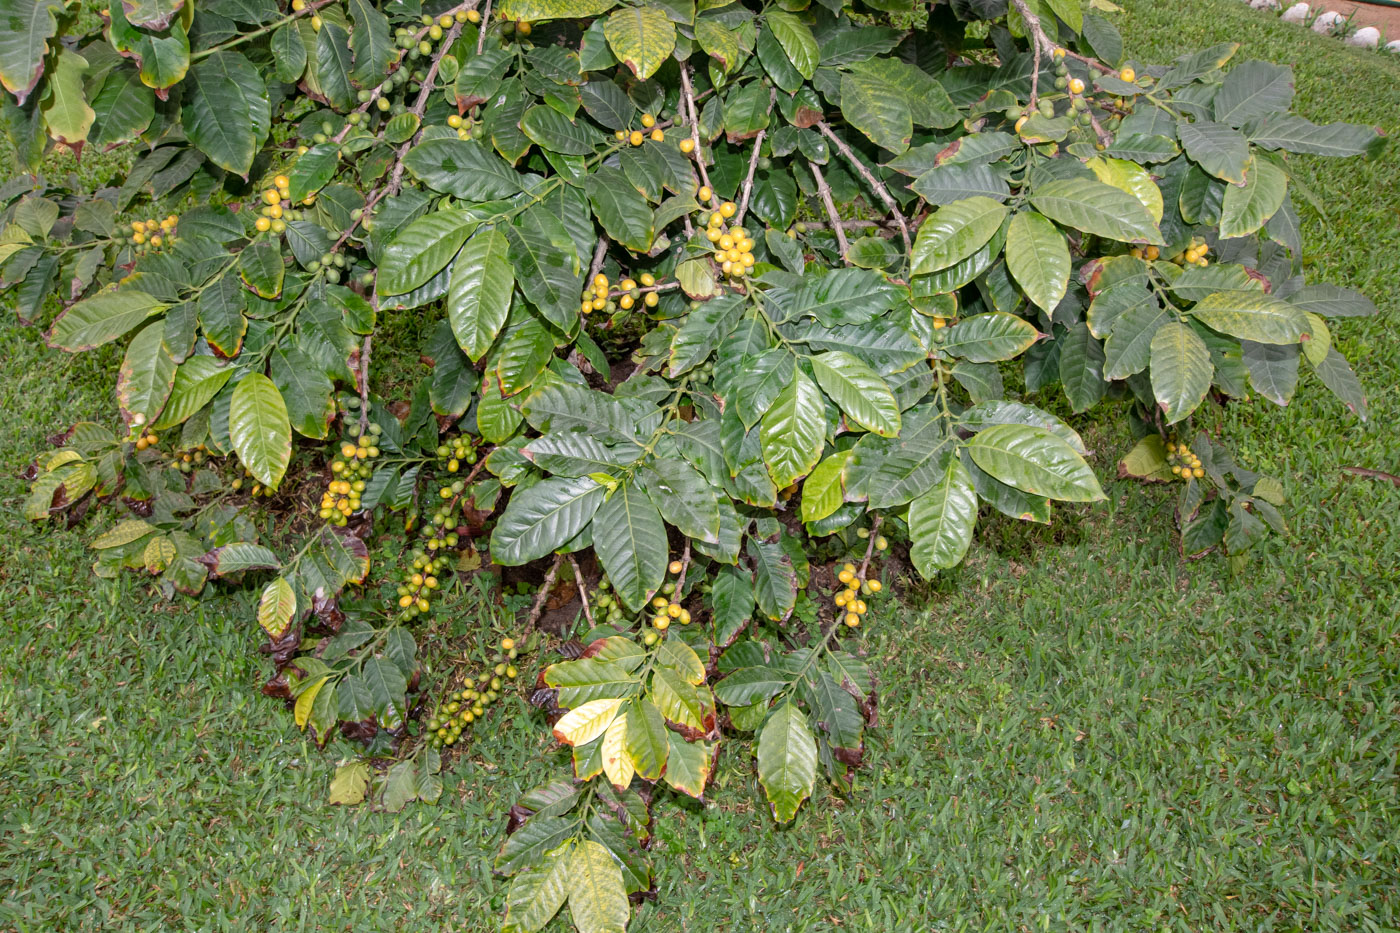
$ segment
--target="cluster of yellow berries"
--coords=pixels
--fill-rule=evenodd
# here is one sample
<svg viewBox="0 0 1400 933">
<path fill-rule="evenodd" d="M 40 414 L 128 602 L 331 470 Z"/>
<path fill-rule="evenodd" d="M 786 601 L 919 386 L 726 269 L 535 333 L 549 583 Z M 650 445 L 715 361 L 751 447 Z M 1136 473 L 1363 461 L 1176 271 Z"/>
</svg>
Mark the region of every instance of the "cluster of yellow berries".
<svg viewBox="0 0 1400 933">
<path fill-rule="evenodd" d="M 130 225 L 131 234 L 130 242 L 137 247 L 139 252 L 145 252 L 150 249 L 156 249 L 174 242 L 179 216 L 173 213 L 158 221 L 153 219 L 133 221 Z"/>
<path fill-rule="evenodd" d="M 583 294 L 580 307 L 581 313 L 587 315 L 594 311 L 613 311 L 617 306 L 626 311 L 632 309 L 639 298 L 647 308 L 655 308 L 659 302 L 659 295 L 656 291 L 641 292 L 639 288 L 652 288 L 656 283 L 655 277 L 650 273 L 642 273 L 639 278 L 641 283 L 631 278 L 624 278 L 618 284 L 619 293 L 615 305 L 612 299 L 611 284 L 607 276 L 601 273 L 595 276 L 590 289 Z"/>
<path fill-rule="evenodd" d="M 1160 254 L 1160 250 L 1155 246 L 1148 246 L 1146 247 L 1134 247 L 1130 250 L 1130 254 L 1135 258 L 1143 259 L 1151 261 L 1159 258 Z"/>
<path fill-rule="evenodd" d="M 420 550 L 415 552 L 412 567 L 404 573 L 402 581 L 396 591 L 398 608 L 402 611 L 401 617 L 405 622 L 420 614 L 429 613 L 431 606 L 428 597 L 434 591 L 438 589 L 440 582 L 436 574 L 447 567 L 447 559 L 430 556 Z"/>
<path fill-rule="evenodd" d="M 672 598 L 675 593 L 675 582 L 667 581 L 662 588 L 662 593 L 653 598 L 652 607 L 657 611 L 650 623 L 657 633 L 666 631 L 673 620 L 687 626 L 691 621 L 691 614 Z M 672 560 L 668 566 L 668 571 L 673 575 L 678 575 L 684 567 L 680 560 Z M 644 638 L 644 643 L 649 646 L 656 643 L 657 639 L 655 632 L 649 632 Z"/>
<path fill-rule="evenodd" d="M 888 542 L 884 535 L 876 535 L 875 548 L 878 551 L 885 551 L 888 547 Z M 857 530 L 857 536 L 863 540 L 868 539 L 870 535 L 870 530 L 863 527 Z M 942 320 L 941 318 L 936 318 L 935 321 Z"/>
<path fill-rule="evenodd" d="M 142 451 L 159 444 L 159 436 L 147 429 L 135 442 L 135 447 L 137 451 Z"/>
<path fill-rule="evenodd" d="M 644 113 L 641 119 L 642 127 L 651 131 L 648 135 L 639 129 L 630 131 L 620 130 L 615 131 L 615 138 L 619 141 L 626 141 L 631 145 L 635 147 L 643 145 L 644 140 L 648 138 L 655 142 L 663 142 L 665 138 L 663 130 L 655 125 L 657 120 L 651 113 Z M 691 151 L 682 142 L 682 150 L 687 152 Z"/>
<path fill-rule="evenodd" d="M 755 241 L 743 226 L 725 227 L 725 221 L 734 216 L 738 207 L 732 202 L 724 201 L 707 217 L 702 217 L 705 227 L 705 238 L 714 245 L 714 260 L 720 267 L 723 273 L 734 278 L 743 278 L 755 263 L 753 252 Z"/>
<path fill-rule="evenodd" d="M 477 121 L 470 116 L 464 117 L 457 114 L 451 114 L 446 121 L 448 126 L 455 130 L 459 139 L 471 139 L 473 136 L 473 129 Z"/>
<path fill-rule="evenodd" d="M 519 672 L 513 661 L 518 657 L 519 651 L 513 638 L 503 638 L 500 643 L 500 649 L 493 657 L 494 666 L 474 680 L 470 679 L 465 682 L 462 689 L 447 695 L 446 700 L 429 716 L 426 725 L 430 745 L 435 748 L 454 745 L 467 727 L 484 716 L 486 709 L 498 699 L 506 681 L 516 678 Z"/>
<path fill-rule="evenodd" d="M 1203 268 L 1209 265 L 1209 261 L 1205 258 L 1209 251 L 1209 245 L 1201 238 L 1193 238 L 1185 251 L 1173 259 L 1180 264 L 1192 264 Z"/>
<path fill-rule="evenodd" d="M 460 539 L 452 520 L 459 500 L 466 488 L 465 481 L 457 480 L 439 487 L 439 497 L 443 502 L 435 511 L 428 523 L 423 526 L 421 534 L 427 539 L 425 547 L 431 552 L 457 547 Z M 475 459 L 475 452 L 465 455 Z M 448 462 L 458 459 L 454 457 Z"/>
<path fill-rule="evenodd" d="M 173 460 L 181 473 L 191 473 L 196 467 L 205 463 L 208 457 L 207 448 L 202 443 L 178 454 Z"/>
<path fill-rule="evenodd" d="M 279 235 L 286 231 L 285 213 L 290 207 L 290 179 L 284 174 L 278 174 L 273 180 L 273 185 L 263 190 L 260 196 L 263 204 L 255 221 L 255 229 L 259 232 L 271 232 Z M 306 203 L 311 203 L 311 198 L 307 198 Z"/>
<path fill-rule="evenodd" d="M 1167 460 L 1173 474 L 1185 480 L 1204 477 L 1204 472 L 1201 460 L 1184 443 L 1168 442 L 1165 446 L 1167 454 Z"/>
<path fill-rule="evenodd" d="M 861 596 L 876 594 L 883 588 L 879 580 L 862 581 L 858 578 L 856 565 L 847 562 L 838 573 L 838 581 L 844 586 L 837 593 L 833 601 L 837 609 L 844 613 L 842 620 L 846 626 L 853 628 L 859 626 L 863 617 L 868 611 L 868 606 Z"/>
<path fill-rule="evenodd" d="M 380 425 L 371 423 L 366 434 L 360 434 L 358 424 L 352 424 L 349 430 L 351 439 L 343 443 L 331 464 L 332 479 L 323 495 L 318 513 L 321 518 L 339 526 L 347 525 L 349 516 L 359 509 L 363 492 L 373 473 L 371 461 L 380 455 L 376 440 L 382 431 Z"/>
</svg>

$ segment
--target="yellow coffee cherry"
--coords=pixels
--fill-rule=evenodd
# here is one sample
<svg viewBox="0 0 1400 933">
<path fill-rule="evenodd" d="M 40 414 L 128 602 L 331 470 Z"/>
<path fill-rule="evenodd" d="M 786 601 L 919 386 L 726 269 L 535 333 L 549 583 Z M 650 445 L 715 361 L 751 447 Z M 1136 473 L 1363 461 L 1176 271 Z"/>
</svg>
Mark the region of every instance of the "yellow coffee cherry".
<svg viewBox="0 0 1400 933">
<path fill-rule="evenodd" d="M 460 128 L 463 123 L 462 117 L 457 114 L 450 114 L 446 121 L 448 126 L 455 129 Z"/>
<path fill-rule="evenodd" d="M 870 580 L 867 585 L 872 593 L 877 593 L 881 591 L 882 587 L 881 581 L 877 580 Z"/>
<path fill-rule="evenodd" d="M 838 580 L 844 584 L 849 584 L 855 577 L 853 571 L 843 569 L 838 575 Z"/>
<path fill-rule="evenodd" d="M 678 575 L 683 568 L 682 562 L 678 560 L 673 560 L 668 566 L 668 572 L 674 575 Z"/>
<path fill-rule="evenodd" d="M 682 607 L 676 603 L 670 603 L 667 608 L 667 615 L 674 619 L 679 617 L 682 611 Z"/>
<path fill-rule="evenodd" d="M 634 130 L 630 133 L 629 140 L 630 145 L 635 147 L 643 145 L 644 137 L 641 131 Z"/>
<path fill-rule="evenodd" d="M 652 599 L 652 605 L 656 608 L 663 609 L 668 605 L 669 601 L 663 596 L 657 596 Z"/>
<path fill-rule="evenodd" d="M 671 621 L 668 615 L 660 614 L 653 619 L 652 624 L 658 631 L 665 631 L 669 626 Z"/>
<path fill-rule="evenodd" d="M 1082 94 L 1085 89 L 1085 84 L 1080 78 L 1071 78 L 1068 85 L 1068 88 L 1071 94 L 1077 95 Z"/>
<path fill-rule="evenodd" d="M 654 126 L 656 121 L 653 115 L 649 113 L 644 113 L 641 118 L 641 123 L 643 127 L 650 128 Z"/>
<path fill-rule="evenodd" d="M 290 184 L 290 180 L 288 176 L 279 174 L 274 179 L 274 186 L 280 189 L 283 188 L 288 188 Z"/>
<path fill-rule="evenodd" d="M 279 204 L 281 200 L 281 193 L 274 188 L 270 188 L 263 191 L 262 198 L 267 205 Z"/>
<path fill-rule="evenodd" d="M 631 295 L 622 295 L 618 302 L 619 306 L 624 310 L 629 310 L 634 306 L 635 302 Z"/>
<path fill-rule="evenodd" d="M 640 277 L 641 286 L 649 287 L 655 284 L 655 277 L 650 273 L 642 273 Z M 671 573 L 678 573 L 679 569 L 674 569 Z M 680 562 L 673 562 L 673 567 Z"/>
<path fill-rule="evenodd" d="M 845 624 L 850 628 L 858 627 L 860 623 L 860 616 L 854 613 L 848 613 L 844 619 Z"/>
<path fill-rule="evenodd" d="M 631 278 L 624 278 L 619 284 L 619 288 L 624 291 L 631 291 L 637 287 L 637 283 Z"/>
<path fill-rule="evenodd" d="M 719 209 L 722 216 L 726 219 L 734 216 L 738 210 L 737 205 L 732 202 L 726 201 L 721 204 Z"/>
<path fill-rule="evenodd" d="M 532 31 L 532 24 L 529 22 L 520 22 L 516 24 L 516 30 L 519 35 L 526 36 L 530 35 Z"/>
<path fill-rule="evenodd" d="M 606 275 L 600 273 L 595 276 L 593 282 L 593 286 L 595 290 L 599 290 L 606 291 L 610 285 L 609 280 Z"/>
<path fill-rule="evenodd" d="M 628 135 L 626 131 L 622 130 L 616 130 L 614 136 L 618 141 L 622 141 L 626 139 Z"/>
<path fill-rule="evenodd" d="M 139 245 L 145 242 L 146 238 L 144 234 L 140 232 L 136 232 L 132 238 L 135 243 Z"/>
<path fill-rule="evenodd" d="M 842 591 L 838 592 L 834 599 L 834 604 L 838 607 L 845 607 L 849 601 L 849 591 Z"/>
<path fill-rule="evenodd" d="M 1120 80 L 1127 82 L 1133 82 L 1136 78 L 1136 74 L 1133 68 L 1129 67 L 1124 67 L 1119 73 Z"/>
<path fill-rule="evenodd" d="M 660 128 L 654 128 L 650 134 L 650 139 L 655 142 L 664 142 L 664 131 Z"/>
<path fill-rule="evenodd" d="M 686 154 L 693 153 L 695 146 L 693 139 L 687 138 L 682 140 L 679 146 L 680 150 Z"/>
<path fill-rule="evenodd" d="M 644 303 L 646 307 L 653 308 L 657 306 L 659 302 L 659 297 L 657 293 L 653 292 L 649 292 L 644 297 Z"/>
<path fill-rule="evenodd" d="M 467 15 L 468 21 L 474 24 L 480 23 L 481 19 L 481 13 L 477 10 L 474 9 L 467 11 Z"/>
<path fill-rule="evenodd" d="M 705 202 L 711 200 L 713 196 L 713 193 L 711 188 L 707 186 L 703 186 L 699 188 L 697 195 L 700 202 Z"/>
</svg>

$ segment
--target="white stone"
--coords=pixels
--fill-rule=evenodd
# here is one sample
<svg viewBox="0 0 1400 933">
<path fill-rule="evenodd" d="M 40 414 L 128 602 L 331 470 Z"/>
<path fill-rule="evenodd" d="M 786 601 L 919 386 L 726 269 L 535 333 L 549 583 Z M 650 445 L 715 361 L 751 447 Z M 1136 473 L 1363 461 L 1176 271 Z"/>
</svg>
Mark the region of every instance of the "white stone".
<svg viewBox="0 0 1400 933">
<path fill-rule="evenodd" d="M 1362 27 L 1346 39 L 1347 44 L 1363 48 L 1374 49 L 1378 47 L 1380 38 L 1380 31 L 1374 27 Z"/>
<path fill-rule="evenodd" d="M 1250 4 L 1254 9 L 1267 10 L 1277 10 L 1281 7 L 1279 0 L 1250 0 Z"/>
<path fill-rule="evenodd" d="M 1310 11 L 1309 3 L 1301 2 L 1295 4 L 1287 9 L 1282 15 L 1282 20 L 1290 23 L 1301 24 L 1305 23 Z"/>
<path fill-rule="evenodd" d="M 1393 54 L 1400 54 L 1400 40 L 1394 40 L 1387 43 L 1385 47 L 1386 51 Z"/>
<path fill-rule="evenodd" d="M 1333 11 L 1328 11 L 1321 14 L 1313 21 L 1312 30 L 1320 34 L 1329 34 L 1344 22 L 1345 18 L 1340 13 Z"/>
</svg>

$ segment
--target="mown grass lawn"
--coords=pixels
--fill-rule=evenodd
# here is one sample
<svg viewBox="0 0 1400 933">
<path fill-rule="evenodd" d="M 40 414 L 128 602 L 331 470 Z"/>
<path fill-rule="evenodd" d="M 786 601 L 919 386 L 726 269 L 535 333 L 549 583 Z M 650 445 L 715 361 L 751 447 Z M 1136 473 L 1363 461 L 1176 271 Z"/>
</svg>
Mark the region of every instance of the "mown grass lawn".
<svg viewBox="0 0 1400 933">
<path fill-rule="evenodd" d="M 1400 488 L 1341 472 L 1346 465 L 1400 472 L 1400 340 L 1400 151 L 1371 163 L 1294 160 L 1331 219 L 1305 211 L 1308 275 L 1364 288 L 1383 309 L 1380 319 L 1345 322 L 1334 331 L 1371 394 L 1372 420 L 1361 425 L 1313 383 L 1286 409 L 1242 404 L 1218 419 L 1248 464 L 1284 479 L 1292 534 L 1237 578 L 1216 557 L 1186 564 L 1174 553 L 1165 494 L 1115 481 L 1107 504 L 1059 514 L 1050 530 L 987 519 L 966 565 L 932 586 L 907 590 L 907 609 L 886 612 L 864 637 L 882 678 L 882 713 L 856 793 L 844 801 L 822 792 L 789 829 L 773 830 L 747 755 L 731 745 L 706 808 L 667 800 L 657 808 L 659 899 L 637 910 L 633 930 L 1386 930 L 1400 925 L 1400 722 Z M 33 529 L 19 517 L 20 471 L 47 434 L 81 417 L 112 418 L 113 349 L 72 358 L 44 349 L 37 331 L 6 322 L 0 333 L 0 791 L 0 930 L 489 930 L 505 887 L 488 872 L 513 797 L 562 762 L 521 701 L 511 699 L 448 779 L 442 804 L 391 815 L 322 804 L 338 750 L 319 751 L 301 739 L 289 716 L 255 690 L 264 675 L 246 594 L 159 605 L 133 575 L 108 584 L 91 576 L 86 530 Z M 1282 24 L 1231 0 L 1122 0 L 1128 45 L 1149 61 L 1225 40 L 1244 43 L 1241 55 L 1294 64 L 1303 115 L 1400 128 L 1400 64 Z M 1105 477 L 1129 439 L 1104 415 L 1086 427 Z"/>
</svg>

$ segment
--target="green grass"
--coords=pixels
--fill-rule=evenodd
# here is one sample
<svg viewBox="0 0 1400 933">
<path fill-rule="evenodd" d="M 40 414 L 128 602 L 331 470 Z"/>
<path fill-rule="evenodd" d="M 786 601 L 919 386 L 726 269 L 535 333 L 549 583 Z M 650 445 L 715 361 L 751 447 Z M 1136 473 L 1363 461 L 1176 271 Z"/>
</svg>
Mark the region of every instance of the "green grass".
<svg viewBox="0 0 1400 933">
<path fill-rule="evenodd" d="M 908 593 L 911 608 L 883 612 L 865 639 L 882 679 L 882 711 L 855 794 L 842 801 L 822 791 L 790 829 L 774 830 L 741 745 L 726 750 L 707 806 L 664 801 L 657 808 L 659 899 L 638 909 L 633 930 L 1384 930 L 1398 927 L 1400 639 L 1400 488 L 1340 473 L 1345 464 L 1395 471 L 1400 462 L 1400 347 L 1391 334 L 1400 318 L 1400 152 L 1373 162 L 1296 160 L 1298 171 L 1332 213 L 1330 225 L 1306 213 L 1309 276 L 1361 286 L 1383 307 L 1380 319 L 1343 322 L 1335 334 L 1371 393 L 1373 420 L 1359 425 L 1314 382 L 1284 411 L 1263 404 L 1234 406 L 1221 423 L 1248 463 L 1284 478 L 1292 533 L 1238 579 L 1216 558 L 1184 563 L 1174 554 L 1164 493 L 1112 482 L 1107 504 L 1059 514 L 1051 530 L 987 520 L 963 569 Z M 38 333 L 11 323 L 0 329 L 0 625 L 0 930 L 489 930 L 504 889 L 487 871 L 513 797 L 562 762 L 525 706 L 514 699 L 449 777 L 442 804 L 391 815 L 322 805 L 337 753 L 306 744 L 285 712 L 255 690 L 264 675 L 246 593 L 161 605 L 134 574 L 106 584 L 89 573 L 88 530 L 34 529 L 19 519 L 20 471 L 47 433 L 83 416 L 112 420 L 113 349 L 71 358 L 42 348 Z M 1227 39 L 1243 42 L 1242 54 L 1295 64 L 1299 110 L 1309 118 L 1400 125 L 1400 66 L 1258 14 L 1231 0 L 1127 1 L 1122 30 L 1147 61 Z M 1127 439 L 1108 413 L 1087 427 L 1105 475 Z"/>
</svg>

